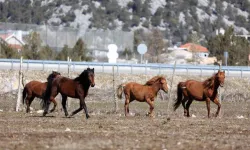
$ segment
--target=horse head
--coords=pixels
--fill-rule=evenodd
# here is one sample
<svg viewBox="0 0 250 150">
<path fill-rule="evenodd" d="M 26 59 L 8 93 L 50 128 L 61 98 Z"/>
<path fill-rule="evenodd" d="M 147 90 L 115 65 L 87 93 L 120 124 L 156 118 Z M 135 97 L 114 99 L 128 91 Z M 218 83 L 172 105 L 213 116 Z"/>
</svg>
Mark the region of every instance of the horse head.
<svg viewBox="0 0 250 150">
<path fill-rule="evenodd" d="M 95 86 L 95 82 L 94 78 L 95 76 L 94 71 L 94 67 L 93 69 L 87 68 L 87 73 L 88 79 L 92 88 L 93 87 Z"/>
<path fill-rule="evenodd" d="M 168 87 L 167 82 L 165 78 L 160 76 L 156 76 L 150 79 L 150 80 L 145 83 L 145 85 L 150 85 L 148 86 L 155 84 L 155 83 L 160 84 L 160 89 L 167 93 L 168 91 Z"/>
<path fill-rule="evenodd" d="M 60 73 L 56 71 L 52 71 L 52 78 L 57 78 L 55 77 L 62 75 Z"/>
<path fill-rule="evenodd" d="M 161 77 L 159 81 L 160 81 L 161 86 L 161 90 L 162 90 L 166 93 L 168 93 L 168 85 L 166 79 L 163 77 Z"/>
<path fill-rule="evenodd" d="M 50 81 L 51 79 L 51 81 L 58 76 L 62 75 L 58 72 L 54 71 L 52 71 L 52 73 L 47 77 L 47 81 Z"/>
<path fill-rule="evenodd" d="M 218 70 L 218 73 L 216 75 L 216 79 L 219 83 L 219 84 L 222 88 L 224 85 L 225 75 L 225 71 Z"/>
</svg>

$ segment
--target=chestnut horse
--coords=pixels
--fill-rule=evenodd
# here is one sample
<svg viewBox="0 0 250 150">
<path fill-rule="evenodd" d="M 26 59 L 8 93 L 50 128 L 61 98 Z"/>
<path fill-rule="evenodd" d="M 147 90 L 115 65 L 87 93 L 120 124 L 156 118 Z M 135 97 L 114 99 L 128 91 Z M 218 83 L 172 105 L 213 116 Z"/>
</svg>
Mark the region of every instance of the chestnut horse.
<svg viewBox="0 0 250 150">
<path fill-rule="evenodd" d="M 24 86 L 23 93 L 23 105 L 26 101 L 26 107 L 27 105 L 26 112 L 29 113 L 30 111 L 30 106 L 35 97 L 43 99 L 44 98 L 44 94 L 47 86 L 47 82 L 43 82 L 37 81 L 33 80 L 35 81 L 31 81 Z M 47 80 L 53 79 L 60 75 L 60 73 L 58 72 L 53 71 L 48 77 Z M 50 111 L 54 111 L 57 105 L 57 103 L 54 98 L 52 101 L 54 104 L 54 106 L 52 110 Z"/>
<path fill-rule="evenodd" d="M 53 100 L 57 95 L 59 92 L 62 96 L 62 106 L 66 117 L 68 114 L 66 106 L 67 97 L 76 98 L 80 99 L 80 108 L 74 111 L 70 116 L 74 115 L 83 109 L 84 109 L 86 116 L 86 118 L 89 118 L 89 116 L 85 102 L 85 98 L 88 94 L 89 86 L 93 87 L 95 86 L 94 77 L 95 76 L 94 72 L 94 68 L 92 69 L 88 68 L 82 72 L 79 76 L 74 79 L 70 79 L 62 76 L 57 78 L 53 80 L 48 81 L 48 85 L 50 84 L 46 90 L 45 97 L 45 103 L 47 104 L 44 111 L 43 116 L 45 116 L 48 112 L 50 101 L 54 101 Z"/>
<path fill-rule="evenodd" d="M 154 103 L 154 98 L 156 97 L 159 90 L 163 90 L 164 92 L 168 92 L 168 87 L 167 82 L 165 78 L 160 76 L 156 76 L 154 77 L 148 81 L 147 81 L 145 85 L 142 85 L 134 82 L 130 82 L 126 84 L 122 84 L 118 86 L 117 91 L 117 95 L 120 100 L 122 98 L 122 94 L 124 91 L 125 97 L 125 106 L 124 104 L 125 111 L 125 115 L 126 117 L 128 112 L 129 114 L 129 103 L 135 100 L 139 101 L 140 102 L 146 102 L 149 104 L 150 108 L 149 116 L 153 117 Z"/>
<path fill-rule="evenodd" d="M 217 88 L 218 90 L 219 86 L 223 87 L 224 83 L 225 75 L 225 71 L 219 71 L 211 77 L 202 82 L 201 82 L 194 80 L 188 80 L 185 82 L 179 82 L 178 86 L 177 87 L 177 98 L 175 103 L 174 104 L 174 110 L 176 110 L 182 102 L 182 105 L 184 109 L 184 116 L 190 117 L 189 110 L 189 108 L 193 100 L 202 101 L 206 101 L 207 108 L 208 114 L 208 119 L 210 116 L 210 101 L 214 102 L 217 106 L 218 106 L 217 111 L 215 116 L 217 117 L 220 111 L 221 105 L 218 99 L 218 93 Z"/>
</svg>

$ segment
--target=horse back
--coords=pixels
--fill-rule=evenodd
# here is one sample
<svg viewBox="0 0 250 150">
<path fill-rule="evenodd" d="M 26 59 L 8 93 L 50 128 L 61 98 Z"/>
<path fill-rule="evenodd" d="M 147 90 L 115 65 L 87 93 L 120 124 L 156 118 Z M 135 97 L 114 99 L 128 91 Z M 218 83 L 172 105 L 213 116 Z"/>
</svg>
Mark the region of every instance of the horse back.
<svg viewBox="0 0 250 150">
<path fill-rule="evenodd" d="M 124 91 L 125 95 L 129 95 L 130 97 L 130 99 L 141 101 L 145 101 L 145 99 L 146 97 L 153 98 L 154 96 L 152 92 L 152 88 L 151 90 L 150 86 L 141 85 L 141 84 L 135 82 L 131 82 L 125 85 L 127 86 L 124 87 Z"/>
<path fill-rule="evenodd" d="M 194 98 L 197 100 L 203 100 L 204 91 L 204 87 L 202 82 L 194 80 L 187 80 L 184 85 L 186 86 L 182 88 L 186 88 L 187 92 Z"/>
<path fill-rule="evenodd" d="M 52 89 L 56 90 L 56 92 L 60 92 L 61 94 L 66 95 L 73 98 L 77 98 L 78 97 L 76 93 L 76 90 L 80 88 L 81 88 L 81 86 L 78 81 L 73 81 L 75 80 L 65 77 L 59 77 L 55 79 L 54 80 L 52 83 Z"/>
<path fill-rule="evenodd" d="M 25 86 L 29 92 L 32 92 L 35 96 L 40 97 L 41 97 L 44 92 L 45 92 L 47 84 L 47 82 L 34 81 L 30 81 L 30 82 L 25 85 Z"/>
</svg>

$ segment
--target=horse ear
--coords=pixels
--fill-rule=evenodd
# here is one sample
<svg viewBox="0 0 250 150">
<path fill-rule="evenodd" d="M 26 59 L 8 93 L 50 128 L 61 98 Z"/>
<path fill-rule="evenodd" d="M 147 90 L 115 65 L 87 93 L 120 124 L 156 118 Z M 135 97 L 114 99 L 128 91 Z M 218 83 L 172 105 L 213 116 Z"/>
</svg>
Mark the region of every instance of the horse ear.
<svg viewBox="0 0 250 150">
<path fill-rule="evenodd" d="M 160 81 L 162 84 L 166 83 L 166 80 L 163 78 L 162 77 Z"/>
<path fill-rule="evenodd" d="M 93 71 L 94 73 L 94 68 L 92 69 Z"/>
</svg>

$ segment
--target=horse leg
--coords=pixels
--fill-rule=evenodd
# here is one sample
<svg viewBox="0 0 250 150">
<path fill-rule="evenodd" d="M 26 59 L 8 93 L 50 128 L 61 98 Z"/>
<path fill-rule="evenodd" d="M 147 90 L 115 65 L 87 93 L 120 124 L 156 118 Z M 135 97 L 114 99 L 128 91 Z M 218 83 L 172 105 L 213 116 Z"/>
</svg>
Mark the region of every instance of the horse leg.
<svg viewBox="0 0 250 150">
<path fill-rule="evenodd" d="M 55 111 L 55 110 L 57 106 L 57 101 L 56 103 L 55 98 L 53 98 L 52 101 L 54 105 L 52 109 L 51 108 L 50 113 L 54 111 Z"/>
<path fill-rule="evenodd" d="M 130 100 L 129 95 L 125 95 L 125 103 L 124 107 L 125 113 L 125 115 L 126 117 L 129 112 L 129 106 Z"/>
<path fill-rule="evenodd" d="M 78 110 L 73 111 L 71 115 L 70 116 L 70 117 L 76 114 L 83 109 L 84 109 L 86 116 L 87 119 L 90 117 L 88 113 L 86 104 L 85 103 L 84 98 L 81 98 L 80 101 L 80 108 L 76 109 Z"/>
<path fill-rule="evenodd" d="M 190 99 L 189 97 L 187 104 L 186 103 L 187 116 L 188 117 L 190 117 L 189 110 L 189 108 L 193 100 L 194 99 Z"/>
<path fill-rule="evenodd" d="M 27 109 L 26 107 L 26 113 L 29 113 L 30 111 L 30 106 L 35 97 L 33 96 L 27 96 L 26 101 L 26 105 Z"/>
<path fill-rule="evenodd" d="M 182 105 L 184 109 L 184 116 L 187 116 L 187 111 L 185 102 L 186 103 L 188 99 L 189 98 L 185 97 L 184 98 L 182 101 Z"/>
<path fill-rule="evenodd" d="M 215 98 L 214 103 L 217 104 L 218 108 L 217 107 L 217 112 L 216 112 L 215 116 L 216 118 L 219 114 L 221 107 L 221 105 L 218 99 L 219 98 Z"/>
<path fill-rule="evenodd" d="M 68 96 L 62 95 L 62 105 L 66 118 L 68 116 L 68 112 L 66 107 L 67 97 Z"/>
<path fill-rule="evenodd" d="M 152 99 L 152 101 L 149 99 L 148 99 L 145 101 L 149 104 L 150 108 L 149 116 L 152 117 L 153 117 L 154 104 Z"/>
<path fill-rule="evenodd" d="M 207 98 L 206 101 L 207 108 L 208 114 L 208 118 L 210 118 L 210 98 Z"/>
</svg>

